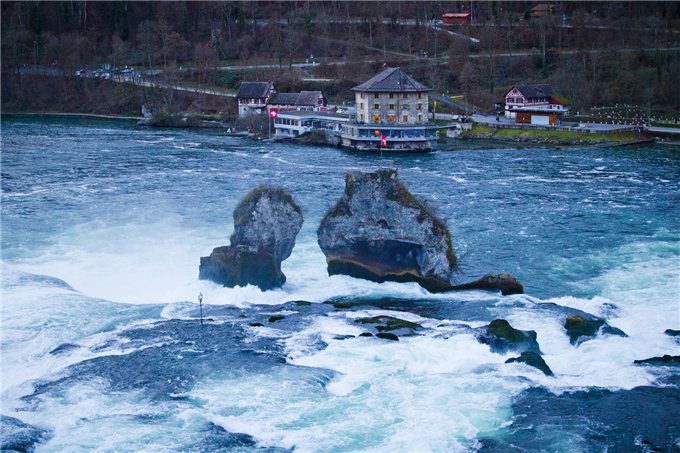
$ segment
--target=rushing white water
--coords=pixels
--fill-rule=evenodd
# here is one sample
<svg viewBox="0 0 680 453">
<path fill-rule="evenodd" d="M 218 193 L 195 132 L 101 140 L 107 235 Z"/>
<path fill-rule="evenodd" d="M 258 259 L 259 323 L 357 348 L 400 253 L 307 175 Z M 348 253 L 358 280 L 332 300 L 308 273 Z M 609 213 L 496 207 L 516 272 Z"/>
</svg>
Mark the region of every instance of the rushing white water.
<svg viewBox="0 0 680 453">
<path fill-rule="evenodd" d="M 324 257 L 316 243 L 315 229 L 325 209 L 342 191 L 342 172 L 375 164 L 373 158 L 326 149 L 283 147 L 260 153 L 245 142 L 222 143 L 221 138 L 177 131 L 173 136 L 86 124 L 77 126 L 86 158 L 69 148 L 69 126 L 15 123 L 3 139 L 3 186 L 2 339 L 2 413 L 51 431 L 49 438 L 35 447 L 40 451 L 214 451 L 225 445 L 230 452 L 261 447 L 316 451 L 468 451 L 484 447 L 483 438 L 504 441 L 513 426 L 513 400 L 528 388 L 543 387 L 557 395 L 598 388 L 617 390 L 663 385 L 674 368 L 633 365 L 634 360 L 680 352 L 678 342 L 663 330 L 680 328 L 680 235 L 672 199 L 673 161 L 658 153 L 642 169 L 631 156 L 588 150 L 592 155 L 565 155 L 546 150 L 533 150 L 537 164 L 515 150 L 443 153 L 389 160 L 416 193 L 437 205 L 449 220 L 457 250 L 462 252 L 466 280 L 487 271 L 511 270 L 526 284 L 528 294 L 511 296 L 476 291 L 432 295 L 416 284 L 376 283 L 326 273 Z M 291 257 L 282 266 L 288 280 L 282 289 L 264 292 L 256 288 L 226 288 L 197 279 L 198 258 L 227 241 L 232 228 L 230 214 L 241 195 L 258 183 L 284 181 L 305 208 L 305 223 Z M 534 330 L 553 377 L 525 364 L 505 364 L 518 353 L 496 354 L 473 335 L 493 318 L 507 319 L 515 329 Z M 570 307 L 597 315 L 628 336 L 601 335 L 575 346 L 565 333 L 564 321 Z M 419 323 L 425 328 L 396 342 L 357 336 L 367 329 L 356 318 L 387 315 Z M 328 300 L 412 301 L 413 308 L 363 307 L 351 310 L 317 310 Z M 204 339 L 195 327 L 197 293 L 204 293 L 205 311 L 218 337 Z M 31 152 L 57 135 L 65 145 L 37 162 Z M 315 306 L 276 306 L 296 299 L 312 302 Z M 286 314 L 284 323 L 266 323 L 269 314 Z M 62 352 L 49 353 L 64 343 L 73 345 Z M 145 156 L 129 150 L 150 146 Z M 109 150 L 100 151 L 97 144 L 106 139 Z M 555 445 L 570 445 L 565 433 Z M 253 436 L 234 439 L 229 432 Z M 265 328 L 248 325 L 265 320 Z M 46 128 L 44 136 L 29 131 Z"/>
</svg>

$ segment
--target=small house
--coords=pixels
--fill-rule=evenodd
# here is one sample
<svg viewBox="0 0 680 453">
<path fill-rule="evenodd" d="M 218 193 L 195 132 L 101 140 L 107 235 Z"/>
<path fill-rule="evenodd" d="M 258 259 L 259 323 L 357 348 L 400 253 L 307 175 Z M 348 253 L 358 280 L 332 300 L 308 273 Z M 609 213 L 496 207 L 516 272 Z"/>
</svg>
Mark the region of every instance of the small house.
<svg viewBox="0 0 680 453">
<path fill-rule="evenodd" d="M 238 104 L 239 114 L 240 118 L 251 114 L 260 114 L 265 111 L 268 103 L 276 91 L 272 82 L 242 82 L 236 96 Z"/>
<path fill-rule="evenodd" d="M 471 13 L 446 13 L 442 15 L 442 20 L 443 24 L 447 25 L 468 24 L 471 22 Z"/>
<path fill-rule="evenodd" d="M 518 124 L 553 125 L 558 124 L 560 116 L 569 110 L 569 101 L 565 98 L 557 93 L 552 86 L 543 84 L 534 85 L 514 86 L 505 94 L 505 116 L 508 118 L 514 118 Z"/>
<path fill-rule="evenodd" d="M 280 112 L 285 111 L 320 111 L 326 104 L 326 99 L 321 91 L 302 91 L 298 93 L 275 93 L 270 99 L 268 105 L 268 110 L 276 110 Z"/>
</svg>

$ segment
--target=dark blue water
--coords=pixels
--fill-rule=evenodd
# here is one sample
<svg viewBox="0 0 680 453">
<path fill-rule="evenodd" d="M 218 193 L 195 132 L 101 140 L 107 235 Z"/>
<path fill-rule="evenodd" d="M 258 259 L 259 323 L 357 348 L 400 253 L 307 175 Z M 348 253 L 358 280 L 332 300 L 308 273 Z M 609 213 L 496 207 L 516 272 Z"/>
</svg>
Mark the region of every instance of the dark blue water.
<svg viewBox="0 0 680 453">
<path fill-rule="evenodd" d="M 633 365 L 633 360 L 680 352 L 678 343 L 662 331 L 680 328 L 678 271 L 680 267 L 680 153 L 676 148 L 652 145 L 620 148 L 531 148 L 445 149 L 421 155 L 379 157 L 327 148 L 257 142 L 229 137 L 218 132 L 142 129 L 127 121 L 9 117 L 2 119 L 2 254 L 3 264 L 2 413 L 38 427 L 38 450 L 196 450 L 402 451 L 487 450 L 611 451 L 678 448 L 674 368 Z M 344 172 L 394 166 L 408 187 L 446 218 L 462 265 L 457 280 L 464 282 L 490 272 L 510 272 L 523 282 L 527 295 L 505 297 L 483 291 L 431 296 L 415 284 L 377 284 L 340 276 L 329 277 L 314 234 L 322 215 L 343 192 Z M 305 221 L 292 256 L 283 264 L 288 280 L 283 289 L 264 293 L 252 287 L 227 289 L 197 279 L 198 259 L 229 240 L 233 208 L 250 189 L 264 182 L 289 188 L 303 208 Z M 517 328 L 536 330 L 545 359 L 556 375 L 551 378 L 526 366 L 504 363 L 510 355 L 495 354 L 474 338 L 473 330 L 501 316 Z M 602 336 L 575 347 L 570 344 L 562 323 L 575 308 L 602 317 L 628 334 L 626 338 Z M 417 335 L 394 342 L 356 336 L 365 329 L 354 318 L 380 314 L 399 315 L 425 326 Z M 651 418 L 660 429 L 635 418 L 635 411 L 617 413 L 616 404 L 633 405 L 652 400 Z M 196 294 L 202 290 L 211 321 L 201 328 L 196 321 Z M 347 310 L 325 301 L 364 301 Z M 561 422 L 555 411 L 584 412 Z M 541 413 L 526 408 L 545 400 L 549 406 Z M 607 401 L 611 409 L 593 409 L 598 397 Z M 274 312 L 287 316 L 276 324 L 267 321 Z M 295 300 L 312 301 L 312 306 L 286 303 Z M 620 421 L 623 431 L 606 428 Z"/>
</svg>

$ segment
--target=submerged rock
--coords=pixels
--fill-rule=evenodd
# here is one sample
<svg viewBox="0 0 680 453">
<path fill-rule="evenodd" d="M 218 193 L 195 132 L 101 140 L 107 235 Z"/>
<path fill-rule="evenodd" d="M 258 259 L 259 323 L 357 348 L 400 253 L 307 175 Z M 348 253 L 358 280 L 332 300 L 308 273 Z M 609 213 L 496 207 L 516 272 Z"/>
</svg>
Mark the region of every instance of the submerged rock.
<svg viewBox="0 0 680 453">
<path fill-rule="evenodd" d="M 36 427 L 23 422 L 16 418 L 2 415 L 0 418 L 0 451 L 33 452 L 36 445 L 49 439 L 51 433 L 47 430 Z"/>
<path fill-rule="evenodd" d="M 281 270 L 281 262 L 290 256 L 294 246 L 296 237 L 303 223 L 302 212 L 289 193 L 282 189 L 262 186 L 253 190 L 239 203 L 234 212 L 234 232 L 230 239 L 231 245 L 215 248 L 209 257 L 201 257 L 199 271 L 199 279 L 206 279 L 231 287 L 252 284 L 263 290 L 268 290 L 282 286 L 287 279 Z"/>
<path fill-rule="evenodd" d="M 396 335 L 392 333 L 386 332 L 381 332 L 377 334 L 376 333 L 376 337 L 393 341 L 399 341 L 399 337 Z"/>
<path fill-rule="evenodd" d="M 551 376 L 554 374 L 542 357 L 538 354 L 533 352 L 522 352 L 520 357 L 512 358 L 508 359 L 505 363 L 513 363 L 517 362 L 522 363 L 532 366 L 542 371 L 546 375 Z"/>
<path fill-rule="evenodd" d="M 530 352 L 541 355 L 536 332 L 532 330 L 528 331 L 524 331 L 513 328 L 505 319 L 495 319 L 483 331 L 483 332 L 478 338 L 481 343 L 489 345 L 492 351 L 498 353 L 505 353 L 509 351 L 524 352 Z"/>
<path fill-rule="evenodd" d="M 572 315 L 567 317 L 564 325 L 570 338 L 570 342 L 572 345 L 581 343 L 595 336 L 599 333 L 626 337 L 627 335 L 619 329 L 608 325 L 603 319 L 595 318 L 585 318 L 584 316 L 576 315 Z"/>
<path fill-rule="evenodd" d="M 377 316 L 375 317 L 355 319 L 357 323 L 368 324 L 377 324 L 375 329 L 380 332 L 387 331 L 391 331 L 403 329 L 409 329 L 412 331 L 419 329 L 423 329 L 421 325 L 413 322 L 389 316 Z"/>
<path fill-rule="evenodd" d="M 284 319 L 287 318 L 283 315 L 273 315 L 269 317 L 268 321 L 269 323 L 273 323 Z"/>
<path fill-rule="evenodd" d="M 461 285 L 457 285 L 451 288 L 455 290 L 475 289 L 490 290 L 501 290 L 502 295 L 523 294 L 524 290 L 523 285 L 513 276 L 507 273 L 503 273 L 499 274 L 489 274 L 475 281 Z"/>
<path fill-rule="evenodd" d="M 634 363 L 637 364 L 665 365 L 676 366 L 680 365 L 680 356 L 665 355 L 661 357 L 656 357 L 640 360 L 635 360 Z"/>
<path fill-rule="evenodd" d="M 49 352 L 49 354 L 54 355 L 58 355 L 77 349 L 81 348 L 81 346 L 76 344 L 70 343 L 65 343 L 58 346 Z"/>
<path fill-rule="evenodd" d="M 411 194 L 397 176 L 396 169 L 384 169 L 372 173 L 352 172 L 345 176 L 345 190 L 341 199 L 326 213 L 318 229 L 318 243 L 326 257 L 329 275 L 343 274 L 378 282 L 390 281 L 405 282 L 416 282 L 430 291 L 442 291 L 450 289 L 451 274 L 457 265 L 449 231 L 444 221 L 434 215 L 428 207 Z"/>
</svg>

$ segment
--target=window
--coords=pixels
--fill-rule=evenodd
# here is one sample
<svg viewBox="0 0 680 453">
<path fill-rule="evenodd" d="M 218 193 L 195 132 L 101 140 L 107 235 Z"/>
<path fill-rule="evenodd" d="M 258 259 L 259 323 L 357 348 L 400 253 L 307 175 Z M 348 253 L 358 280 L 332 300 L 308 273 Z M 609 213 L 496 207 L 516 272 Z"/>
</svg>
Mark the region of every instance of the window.
<svg viewBox="0 0 680 453">
<path fill-rule="evenodd" d="M 417 119 L 418 122 L 422 122 L 422 114 L 418 114 Z"/>
<path fill-rule="evenodd" d="M 418 103 L 416 107 L 417 110 L 422 110 L 422 104 L 420 103 Z"/>
<path fill-rule="evenodd" d="M 403 115 L 402 118 L 402 122 L 406 122 L 404 123 L 408 122 L 408 115 Z"/>
<path fill-rule="evenodd" d="M 408 99 L 409 97 L 408 93 L 403 93 L 402 96 L 403 99 Z"/>
<path fill-rule="evenodd" d="M 394 110 L 395 107 L 394 104 L 389 104 L 389 110 Z"/>
<path fill-rule="evenodd" d="M 403 104 L 402 106 L 402 110 L 407 110 L 409 109 L 409 105 L 407 104 Z"/>
<path fill-rule="evenodd" d="M 364 99 L 365 97 L 365 93 L 362 92 L 360 93 L 359 94 L 360 99 Z"/>
<path fill-rule="evenodd" d="M 372 117 L 373 124 L 374 123 L 380 123 L 381 121 L 381 116 L 378 114 L 374 114 Z"/>
<path fill-rule="evenodd" d="M 373 96 L 374 99 L 380 99 L 380 94 L 378 93 L 374 93 Z"/>
<path fill-rule="evenodd" d="M 364 102 L 360 103 L 360 107 L 359 108 L 363 110 L 364 108 L 364 103 L 362 103 Z"/>
<path fill-rule="evenodd" d="M 394 99 L 394 93 L 389 93 L 389 99 Z"/>
<path fill-rule="evenodd" d="M 375 103 L 373 107 L 375 110 L 379 110 L 380 109 L 380 105 L 377 103 Z"/>
<path fill-rule="evenodd" d="M 362 114 L 360 114 L 360 122 L 364 122 L 365 120 L 365 116 L 362 112 Z"/>
<path fill-rule="evenodd" d="M 388 115 L 388 122 L 395 122 L 396 120 L 396 116 L 394 115 Z"/>
<path fill-rule="evenodd" d="M 422 98 L 422 93 L 417 93 L 417 98 L 420 99 Z"/>
</svg>

